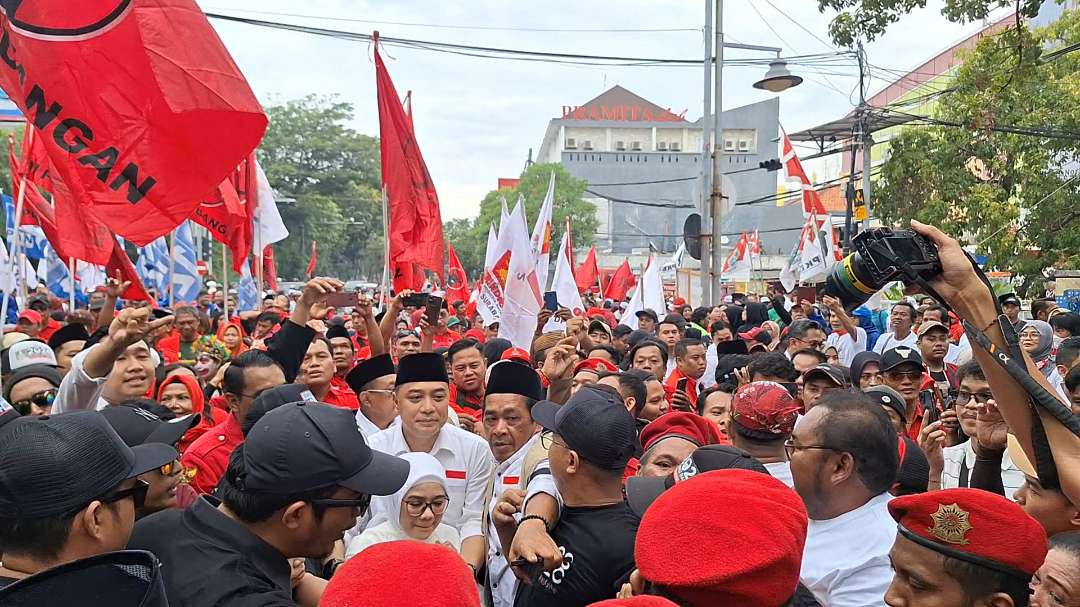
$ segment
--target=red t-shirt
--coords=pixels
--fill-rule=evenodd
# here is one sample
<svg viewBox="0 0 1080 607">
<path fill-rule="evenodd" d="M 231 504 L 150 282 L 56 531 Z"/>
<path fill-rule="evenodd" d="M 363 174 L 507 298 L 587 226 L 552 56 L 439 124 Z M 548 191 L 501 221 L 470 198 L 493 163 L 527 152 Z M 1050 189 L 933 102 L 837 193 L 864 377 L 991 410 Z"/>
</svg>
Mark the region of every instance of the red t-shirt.
<svg viewBox="0 0 1080 607">
<path fill-rule="evenodd" d="M 444 335 L 435 334 L 433 340 L 433 348 L 447 348 L 462 337 L 460 334 L 454 331 L 448 329 Z"/>
<path fill-rule="evenodd" d="M 321 401 L 327 404 L 349 409 L 355 411 L 359 409 L 360 404 L 357 396 L 353 390 L 349 388 L 345 381 L 334 376 L 331 381 L 328 393 Z"/>
</svg>

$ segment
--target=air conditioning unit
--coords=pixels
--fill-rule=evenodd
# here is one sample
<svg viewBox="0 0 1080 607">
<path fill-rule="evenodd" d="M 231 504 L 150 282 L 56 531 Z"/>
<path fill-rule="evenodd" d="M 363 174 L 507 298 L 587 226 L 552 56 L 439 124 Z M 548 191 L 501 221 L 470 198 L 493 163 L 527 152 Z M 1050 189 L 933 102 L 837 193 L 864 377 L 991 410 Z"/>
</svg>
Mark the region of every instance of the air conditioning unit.
<svg viewBox="0 0 1080 607">
<path fill-rule="evenodd" d="M 642 147 L 641 142 L 639 141 L 633 141 L 631 144 L 631 150 L 634 151 L 641 151 Z"/>
<path fill-rule="evenodd" d="M 749 141 L 745 140 L 740 140 L 738 143 L 738 150 L 742 153 L 746 153 L 750 151 L 750 145 Z"/>
<path fill-rule="evenodd" d="M 567 138 L 565 144 L 565 149 L 577 149 L 577 142 L 575 138 Z"/>
<path fill-rule="evenodd" d="M 587 150 L 593 150 L 593 144 L 591 140 L 583 140 L 582 145 L 582 149 Z"/>
<path fill-rule="evenodd" d="M 728 139 L 724 139 L 723 150 L 726 152 L 735 152 L 735 144 L 734 140 Z"/>
<path fill-rule="evenodd" d="M 661 142 L 657 142 L 657 150 L 660 151 L 665 151 L 668 149 L 668 145 L 666 142 L 660 141 Z M 673 146 L 676 144 L 672 144 Z"/>
<path fill-rule="evenodd" d="M 678 142 L 672 142 L 670 145 L 670 150 L 674 152 L 677 152 L 681 150 L 681 144 Z"/>
<path fill-rule="evenodd" d="M 620 140 L 615 142 L 615 149 L 618 151 L 625 151 L 626 149 L 625 141 Z"/>
</svg>

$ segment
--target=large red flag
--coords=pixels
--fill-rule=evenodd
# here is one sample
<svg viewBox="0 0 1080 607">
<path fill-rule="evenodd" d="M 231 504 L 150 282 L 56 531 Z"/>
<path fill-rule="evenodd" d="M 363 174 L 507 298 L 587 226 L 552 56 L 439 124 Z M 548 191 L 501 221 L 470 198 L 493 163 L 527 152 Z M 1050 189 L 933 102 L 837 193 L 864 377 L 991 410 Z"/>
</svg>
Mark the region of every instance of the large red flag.
<svg viewBox="0 0 1080 607">
<path fill-rule="evenodd" d="M 309 261 L 305 272 L 309 279 L 313 277 L 316 271 L 317 265 L 317 241 L 313 240 L 311 246 Z"/>
<path fill-rule="evenodd" d="M 262 258 L 263 262 L 263 281 L 274 291 L 278 290 L 278 278 L 273 245 L 266 245 L 264 249 Z M 259 285 L 260 292 L 264 285 Z"/>
<path fill-rule="evenodd" d="M 468 282 L 465 271 L 452 245 L 448 245 L 448 270 L 447 274 L 445 299 L 450 304 L 467 301 L 469 297 Z"/>
<path fill-rule="evenodd" d="M 239 272 L 245 260 L 251 253 L 254 236 L 253 219 L 258 203 L 257 199 L 256 172 L 254 168 L 254 153 L 252 153 L 225 179 L 221 182 L 210 196 L 204 198 L 199 206 L 197 206 L 191 219 L 208 230 L 212 237 L 228 246 L 233 257 L 232 266 L 235 271 Z"/>
<path fill-rule="evenodd" d="M 606 299 L 610 299 L 614 301 L 621 301 L 625 299 L 627 294 L 635 283 L 632 271 L 628 262 L 624 260 L 623 264 L 619 266 L 611 277 L 605 288 L 603 295 Z"/>
<path fill-rule="evenodd" d="M 599 271 L 597 261 L 596 250 L 594 245 L 589 251 L 582 265 L 578 267 L 575 273 L 576 283 L 579 291 L 584 292 L 590 291 L 592 287 L 598 285 Z"/>
<path fill-rule="evenodd" d="M 412 267 L 411 277 L 404 264 L 415 264 L 444 278 L 444 242 L 439 204 L 436 192 L 411 126 L 411 118 L 406 114 L 379 52 L 376 33 L 375 57 L 380 133 L 382 177 L 387 196 L 389 209 L 388 234 L 390 266 L 394 273 L 394 287 L 396 291 L 415 287 L 415 274 L 423 274 Z"/>
<path fill-rule="evenodd" d="M 135 267 L 123 246 L 114 238 L 115 245 L 111 255 L 105 267 L 107 274 L 112 277 L 120 276 L 120 280 L 130 282 L 129 286 L 121 295 L 123 299 L 148 301 L 156 305 L 153 298 L 146 290 L 139 277 Z"/>
<path fill-rule="evenodd" d="M 259 143 L 268 121 L 244 78 L 194 0 L 108 0 L 96 2 L 72 2 L 65 0 L 25 0 L 0 2 L 0 85 L 40 132 L 55 173 L 53 183 L 66 185 L 71 200 L 87 207 L 112 230 L 143 246 L 188 218 L 203 197 L 209 194 Z"/>
</svg>

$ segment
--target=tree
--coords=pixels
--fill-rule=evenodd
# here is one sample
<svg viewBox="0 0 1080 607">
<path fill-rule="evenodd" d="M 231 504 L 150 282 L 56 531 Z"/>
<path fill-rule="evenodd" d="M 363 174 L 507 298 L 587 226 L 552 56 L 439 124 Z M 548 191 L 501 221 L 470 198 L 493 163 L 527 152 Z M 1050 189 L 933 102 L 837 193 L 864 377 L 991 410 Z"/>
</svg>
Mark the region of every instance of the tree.
<svg viewBox="0 0 1080 607">
<path fill-rule="evenodd" d="M 870 41 L 882 34 L 889 26 L 914 9 L 926 7 L 927 0 L 818 0 L 819 11 L 834 10 L 838 12 L 829 25 L 829 36 L 839 45 L 852 48 L 858 40 Z M 941 13 L 951 22 L 963 23 L 986 19 L 992 10 L 1006 6 L 1015 7 L 1023 17 L 1034 17 L 1045 0 L 946 0 Z M 1060 4 L 1064 0 L 1053 0 Z"/>
<path fill-rule="evenodd" d="M 301 278 L 308 260 L 311 239 L 319 242 L 319 272 L 347 278 L 364 277 L 377 279 L 381 274 L 382 254 L 372 255 L 376 240 L 380 251 L 383 236 L 380 185 L 381 177 L 378 139 L 355 132 L 344 125 L 353 117 L 353 105 L 328 97 L 308 96 L 266 108 L 271 122 L 258 153 L 272 187 L 282 195 L 296 200 L 295 204 L 281 206 L 281 215 L 292 236 L 275 250 L 280 275 L 284 278 Z"/>
<path fill-rule="evenodd" d="M 1080 11 L 1069 11 L 1054 25 L 1033 32 L 1026 27 L 982 39 L 959 67 L 950 91 L 934 107 L 934 126 L 909 126 L 889 142 L 889 156 L 883 166 L 874 204 L 875 214 L 888 222 L 901 223 L 913 218 L 939 226 L 988 256 L 987 267 L 1008 271 L 1024 278 L 1021 291 L 1031 291 L 1046 267 L 1078 267 L 1080 260 L 1080 179 L 1074 174 L 1080 154 L 1080 89 L 1074 84 L 1080 58 L 1068 53 L 1045 59 L 1053 50 L 1080 41 Z"/>
<path fill-rule="evenodd" d="M 520 195 L 524 198 L 526 215 L 530 233 L 547 190 L 550 175 L 554 170 L 556 182 L 553 207 L 552 230 L 552 247 L 556 249 L 565 230 L 565 219 L 571 217 L 574 242 L 575 247 L 592 245 L 598 225 L 593 204 L 582 199 L 588 182 L 572 176 L 560 163 L 546 164 L 533 164 L 522 174 L 520 182 L 516 188 L 490 191 L 481 202 L 479 215 L 475 218 L 454 220 L 444 225 L 444 233 L 449 243 L 453 245 L 468 275 L 473 278 L 478 277 L 482 270 L 489 227 L 493 223 L 497 228 L 501 212 L 501 199 L 505 198 L 511 208 Z"/>
</svg>

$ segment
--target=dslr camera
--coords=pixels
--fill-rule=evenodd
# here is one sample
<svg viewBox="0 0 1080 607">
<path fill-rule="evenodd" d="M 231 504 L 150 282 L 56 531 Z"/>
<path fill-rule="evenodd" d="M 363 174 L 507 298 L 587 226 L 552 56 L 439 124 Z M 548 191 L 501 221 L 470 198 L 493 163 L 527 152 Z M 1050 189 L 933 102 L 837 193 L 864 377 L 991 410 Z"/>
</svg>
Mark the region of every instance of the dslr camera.
<svg viewBox="0 0 1080 607">
<path fill-rule="evenodd" d="M 941 273 L 942 269 L 936 246 L 924 237 L 910 230 L 895 230 L 885 227 L 881 227 L 857 234 L 852 240 L 853 252 L 835 265 L 827 277 L 822 293 L 839 299 L 846 311 L 850 311 L 866 302 L 871 296 L 891 281 L 898 280 L 910 283 L 919 278 L 929 280 Z"/>
</svg>

